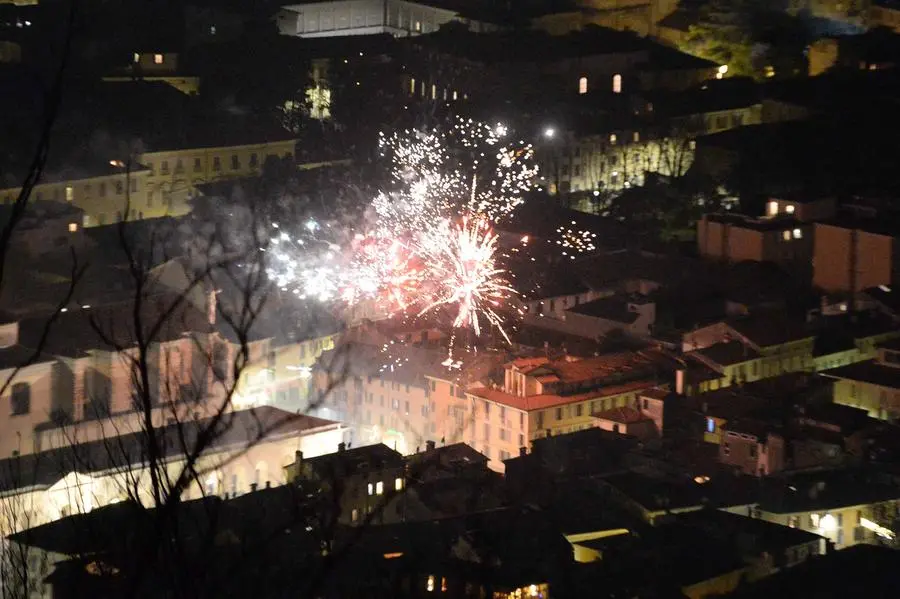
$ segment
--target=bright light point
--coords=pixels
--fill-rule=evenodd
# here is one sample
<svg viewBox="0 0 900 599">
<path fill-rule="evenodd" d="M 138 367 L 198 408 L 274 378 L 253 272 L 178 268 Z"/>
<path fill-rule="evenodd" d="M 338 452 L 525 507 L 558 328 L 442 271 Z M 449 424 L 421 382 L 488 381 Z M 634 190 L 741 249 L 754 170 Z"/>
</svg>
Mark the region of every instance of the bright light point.
<svg viewBox="0 0 900 599">
<path fill-rule="evenodd" d="M 502 137 L 506 135 L 508 131 L 507 127 L 501 123 L 499 123 L 494 127 L 494 132 L 498 137 Z"/>
<path fill-rule="evenodd" d="M 554 128 L 550 127 L 546 128 L 545 129 L 543 133 L 546 138 L 552 138 L 555 136 L 556 132 Z"/>
</svg>

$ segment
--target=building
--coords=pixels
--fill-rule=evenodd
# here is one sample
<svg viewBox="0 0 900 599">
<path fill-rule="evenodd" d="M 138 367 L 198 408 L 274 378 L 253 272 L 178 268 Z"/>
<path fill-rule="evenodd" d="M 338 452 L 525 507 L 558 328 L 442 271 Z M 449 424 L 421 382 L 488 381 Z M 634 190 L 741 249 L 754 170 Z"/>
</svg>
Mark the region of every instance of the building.
<svg viewBox="0 0 900 599">
<path fill-rule="evenodd" d="M 295 461 L 284 469 L 286 479 L 308 491 L 319 489 L 326 493 L 340 492 L 338 519 L 343 525 L 354 526 L 435 520 L 499 507 L 501 503 L 500 477 L 487 468 L 487 458 L 463 443 L 439 446 L 429 441 L 422 451 L 404 456 L 382 444 L 351 448 L 341 444 L 337 453 L 308 458 L 298 451 Z"/>
<path fill-rule="evenodd" d="M 753 508 L 754 517 L 821 535 L 839 549 L 862 543 L 879 544 L 879 539 L 890 540 L 894 534 L 890 529 L 897 515 L 900 502 L 900 490 L 892 479 L 875 471 L 855 469 L 817 470 L 803 473 L 787 474 L 773 480 L 771 487 L 766 487 L 762 498 Z"/>
<path fill-rule="evenodd" d="M 643 393 L 667 381 L 667 372 L 672 366 L 663 354 L 652 351 L 610 354 L 584 359 L 568 357 L 554 361 L 544 357 L 518 359 L 506 364 L 503 382 L 489 387 L 473 388 L 466 391 L 466 401 L 457 407 L 468 423 L 464 439 L 493 460 L 507 460 L 538 438 L 577 431 L 598 426 L 596 415 L 617 408 L 636 407 Z"/>
<path fill-rule="evenodd" d="M 81 442 L 29 454 L 5 458 L 0 462 L 3 536 L 75 514 L 83 514 L 114 503 L 130 500 L 153 507 L 153 490 L 150 484 L 149 468 L 170 468 L 169 472 L 176 473 L 187 465 L 186 459 L 195 449 L 193 443 L 200 431 L 210 430 L 211 420 L 200 419 L 162 425 L 155 431 L 161 463 L 146 462 L 147 433 L 143 432 L 128 433 L 108 438 Z M 211 496 L 236 496 L 256 489 L 285 483 L 282 468 L 293 460 L 295 450 L 299 446 L 311 456 L 325 454 L 340 439 L 342 432 L 339 423 L 293 414 L 269 407 L 232 412 L 225 416 L 226 430 L 211 439 L 208 448 L 194 465 L 204 476 L 193 476 L 182 492 L 184 499 Z"/>
<path fill-rule="evenodd" d="M 75 222 L 73 232 L 83 226 L 88 227 L 155 216 L 149 196 L 149 170 L 140 166 L 129 168 L 114 156 L 107 161 L 98 161 L 95 165 L 61 168 L 45 173 L 41 180 L 33 189 L 31 200 L 39 202 L 54 202 L 70 205 L 84 213 L 79 222 Z M 0 198 L 5 205 L 15 201 L 21 190 L 17 187 L 0 190 Z"/>
<path fill-rule="evenodd" d="M 844 213 L 833 219 L 815 223 L 813 258 L 813 285 L 827 292 L 846 292 L 857 293 L 867 288 L 892 285 L 896 277 L 897 261 L 895 257 L 897 245 L 891 215 L 878 215 L 873 211 L 863 210 L 849 213 Z"/>
<path fill-rule="evenodd" d="M 403 0 L 333 0 L 324 2 L 283 5 L 276 18 L 280 34 L 307 38 L 341 36 L 382 34 L 386 33 L 398 37 L 402 37 L 433 33 L 443 25 L 452 22 L 460 22 L 476 30 L 493 29 L 492 25 L 465 16 L 458 11 L 418 2 Z"/>
<path fill-rule="evenodd" d="M 900 344 L 895 340 L 881 344 L 876 358 L 821 371 L 821 375 L 834 380 L 833 401 L 838 404 L 859 408 L 866 411 L 871 417 L 886 420 L 895 420 L 900 416 Z"/>
<path fill-rule="evenodd" d="M 177 52 L 167 52 L 157 48 L 152 51 L 133 52 L 131 64 L 126 67 L 122 67 L 115 72 L 102 78 L 103 82 L 120 83 L 127 83 L 136 81 L 161 82 L 169 85 L 187 95 L 199 94 L 200 88 L 200 77 L 184 74 L 184 67 L 179 65 L 181 53 Z"/>
<path fill-rule="evenodd" d="M 730 262 L 771 262 L 789 270 L 808 270 L 813 250 L 813 225 L 802 222 L 790 216 L 755 218 L 737 214 L 719 213 L 704 215 L 697 223 L 697 242 L 700 255 L 708 259 Z"/>
<path fill-rule="evenodd" d="M 890 0 L 884 0 L 871 3 L 868 9 L 868 26 L 871 28 L 888 28 L 896 33 L 900 33 L 900 7 L 897 3 Z"/>
</svg>

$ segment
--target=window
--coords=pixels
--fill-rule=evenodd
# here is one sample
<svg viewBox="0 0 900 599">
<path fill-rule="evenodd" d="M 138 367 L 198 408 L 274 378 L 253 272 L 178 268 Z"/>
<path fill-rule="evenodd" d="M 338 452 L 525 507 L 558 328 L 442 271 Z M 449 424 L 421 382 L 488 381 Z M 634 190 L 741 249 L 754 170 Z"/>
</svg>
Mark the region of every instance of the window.
<svg viewBox="0 0 900 599">
<path fill-rule="evenodd" d="M 758 449 L 756 444 L 751 444 L 749 448 L 749 454 L 751 458 L 756 458 Z"/>
<path fill-rule="evenodd" d="M 782 232 L 782 237 L 784 241 L 790 241 L 791 237 L 791 232 L 790 230 L 786 230 Z"/>
<path fill-rule="evenodd" d="M 797 528 L 799 525 L 799 516 L 790 516 L 788 519 L 788 526 L 792 528 Z"/>
<path fill-rule="evenodd" d="M 435 577 L 431 575 L 427 577 L 426 584 L 426 591 L 431 592 L 433 592 L 435 587 Z"/>
<path fill-rule="evenodd" d="M 614 74 L 612 80 L 612 91 L 617 94 L 622 92 L 622 76 L 619 74 Z"/>
<path fill-rule="evenodd" d="M 378 495 L 383 495 L 384 491 L 384 485 L 382 481 L 378 481 L 375 486 L 375 494 Z"/>
<path fill-rule="evenodd" d="M 519 423 L 520 429 L 524 429 L 525 419 L 525 414 L 524 412 L 520 412 L 520 416 Z"/>
<path fill-rule="evenodd" d="M 715 433 L 716 429 L 716 425 L 714 419 L 710 417 L 707 417 L 706 427 L 706 431 L 709 433 Z"/>
<path fill-rule="evenodd" d="M 249 160 L 249 166 L 252 168 L 257 168 L 258 166 L 258 155 L 255 153 L 251 153 Z"/>
<path fill-rule="evenodd" d="M 351 513 L 351 518 L 352 522 L 357 522 L 359 517 L 359 510 L 354 508 Z"/>
<path fill-rule="evenodd" d="M 794 214 L 796 209 L 794 205 L 790 204 L 786 205 L 785 210 L 787 214 Z"/>
<path fill-rule="evenodd" d="M 101 197 L 105 197 L 106 193 L 106 186 L 105 182 L 101 182 L 98 186 L 98 195 Z"/>
<path fill-rule="evenodd" d="M 410 81 L 410 95 L 415 95 L 416 86 L 416 82 L 415 78 L 411 78 Z"/>
<path fill-rule="evenodd" d="M 157 64 L 163 64 L 164 60 L 164 58 L 163 54 L 157 54 L 159 53 L 155 54 L 154 55 L 154 63 Z"/>
<path fill-rule="evenodd" d="M 518 437 L 518 446 L 521 447 L 525 447 L 525 439 L 523 434 L 519 434 Z"/>
<path fill-rule="evenodd" d="M 165 174 L 164 175 L 169 173 L 169 166 L 168 161 L 162 161 L 160 168 L 160 169 L 161 174 Z"/>
<path fill-rule="evenodd" d="M 220 157 L 217 156 L 213 158 L 213 170 L 215 171 L 219 171 L 221 170 L 221 166 Z"/>
<path fill-rule="evenodd" d="M 536 428 L 539 430 L 544 428 L 544 410 L 537 412 L 536 424 Z"/>
<path fill-rule="evenodd" d="M 723 454 L 726 456 L 730 456 L 730 446 L 728 442 L 724 442 L 722 445 L 723 450 Z"/>
<path fill-rule="evenodd" d="M 575 405 L 576 417 L 581 417 L 583 414 L 583 404 L 579 404 Z"/>
<path fill-rule="evenodd" d="M 115 191 L 116 195 L 121 195 L 123 192 L 123 184 L 120 180 L 115 183 Z"/>
<path fill-rule="evenodd" d="M 767 207 L 767 212 L 769 216 L 773 216 L 777 215 L 779 210 L 777 201 L 769 201 Z"/>
<path fill-rule="evenodd" d="M 617 137 L 615 133 L 611 133 L 609 137 L 609 141 L 611 145 L 615 145 L 617 141 Z"/>
<path fill-rule="evenodd" d="M 65 189 L 65 198 L 67 202 L 72 202 L 74 199 L 74 188 L 70 186 L 66 186 Z"/>
<path fill-rule="evenodd" d="M 78 224 L 76 223 L 69 223 L 68 227 L 68 231 L 73 233 L 78 231 Z M 84 217 L 87 218 L 87 216 Z"/>
<path fill-rule="evenodd" d="M 236 155 L 232 155 L 231 158 L 231 166 L 232 170 L 237 170 L 240 168 L 239 157 Z"/>
<path fill-rule="evenodd" d="M 560 408 L 556 408 L 555 414 L 556 420 L 562 420 L 563 416 L 563 411 L 561 407 Z"/>
<path fill-rule="evenodd" d="M 484 437 L 485 441 L 490 440 L 490 426 L 487 422 L 484 425 Z"/>
<path fill-rule="evenodd" d="M 578 94 L 586 94 L 588 90 L 588 82 L 587 77 L 582 76 L 579 80 L 578 87 Z"/>
<path fill-rule="evenodd" d="M 400 405 L 399 399 L 393 398 L 391 400 L 391 406 L 393 410 L 398 411 L 399 411 Z"/>
<path fill-rule="evenodd" d="M 813 528 L 818 528 L 820 523 L 820 515 L 818 514 L 810 514 L 810 527 Z"/>
<path fill-rule="evenodd" d="M 404 485 L 404 481 L 402 477 L 399 477 L 395 478 L 395 486 L 394 484 L 395 491 L 400 491 L 402 490 Z"/>
<path fill-rule="evenodd" d="M 138 183 L 137 179 L 131 179 L 130 182 L 130 191 L 133 192 L 137 192 L 138 190 Z"/>
<path fill-rule="evenodd" d="M 802 231 L 800 228 L 797 228 L 793 229 L 792 234 L 794 239 L 801 239 L 802 237 Z"/>
<path fill-rule="evenodd" d="M 140 59 L 140 54 L 138 53 L 133 53 L 133 61 L 134 63 L 138 63 Z"/>
<path fill-rule="evenodd" d="M 636 131 L 634 132 L 633 133 L 633 142 L 635 142 L 636 143 L 640 141 L 640 133 Z"/>
<path fill-rule="evenodd" d="M 20 382 L 13 384 L 11 392 L 11 411 L 12 415 L 21 415 L 29 413 L 30 409 L 30 386 L 28 383 Z"/>
<path fill-rule="evenodd" d="M 201 158 L 197 157 L 199 158 L 194 158 L 193 166 L 193 170 L 196 174 L 202 171 L 202 163 Z"/>
<path fill-rule="evenodd" d="M 373 483 L 368 483 L 367 488 L 367 493 L 370 497 L 371 496 L 374 494 L 374 487 Z"/>
</svg>

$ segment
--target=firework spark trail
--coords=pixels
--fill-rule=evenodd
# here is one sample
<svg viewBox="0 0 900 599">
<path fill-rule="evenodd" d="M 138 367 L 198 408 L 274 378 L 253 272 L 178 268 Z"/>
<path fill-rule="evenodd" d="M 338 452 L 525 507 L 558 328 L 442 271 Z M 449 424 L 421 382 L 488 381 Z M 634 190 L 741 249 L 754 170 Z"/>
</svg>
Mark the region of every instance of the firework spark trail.
<svg viewBox="0 0 900 599">
<path fill-rule="evenodd" d="M 430 298 L 418 315 L 422 315 L 444 305 L 456 305 L 456 313 L 453 323 L 454 327 L 470 326 L 476 335 L 480 335 L 482 317 L 488 323 L 496 327 L 509 343 L 509 339 L 503 328 L 503 322 L 497 310 L 514 291 L 502 278 L 504 271 L 496 266 L 497 236 L 485 220 L 477 218 L 463 218 L 461 225 L 453 225 L 448 221 L 444 221 L 423 237 L 417 250 L 429 266 L 429 280 L 434 286 Z"/>
<path fill-rule="evenodd" d="M 504 279 L 504 271 L 497 266 L 497 237 L 490 225 L 511 214 L 520 205 L 536 174 L 533 149 L 523 142 L 506 143 L 507 129 L 501 125 L 491 126 L 471 120 L 457 118 L 445 132 L 421 132 L 408 130 L 379 138 L 380 153 L 391 161 L 392 187 L 377 194 L 370 203 L 371 220 L 349 240 L 339 239 L 328 226 L 312 221 L 296 236 L 277 230 L 271 240 L 272 251 L 269 271 L 279 288 L 289 289 L 300 298 L 325 302 L 342 301 L 351 305 L 371 298 L 392 312 L 415 308 L 420 316 L 444 306 L 455 310 L 453 327 L 468 327 L 480 336 L 482 321 L 496 327 L 508 342 L 499 311 L 514 291 Z"/>
</svg>

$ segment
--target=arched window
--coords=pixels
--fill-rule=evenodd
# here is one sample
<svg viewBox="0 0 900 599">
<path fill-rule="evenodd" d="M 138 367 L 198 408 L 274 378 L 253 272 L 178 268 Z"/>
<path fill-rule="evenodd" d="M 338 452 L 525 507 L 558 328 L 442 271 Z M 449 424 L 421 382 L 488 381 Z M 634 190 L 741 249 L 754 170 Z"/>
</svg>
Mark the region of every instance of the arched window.
<svg viewBox="0 0 900 599">
<path fill-rule="evenodd" d="M 613 93 L 621 93 L 622 89 L 622 76 L 619 74 L 614 74 L 612 81 L 612 89 Z"/>
<path fill-rule="evenodd" d="M 30 384 L 23 382 L 13 384 L 11 391 L 11 411 L 12 415 L 21 415 L 30 413 Z"/>
<path fill-rule="evenodd" d="M 586 94 L 588 90 L 588 81 L 587 77 L 583 76 L 579 78 L 578 91 L 579 94 Z"/>
</svg>

